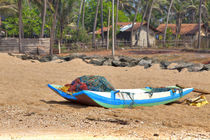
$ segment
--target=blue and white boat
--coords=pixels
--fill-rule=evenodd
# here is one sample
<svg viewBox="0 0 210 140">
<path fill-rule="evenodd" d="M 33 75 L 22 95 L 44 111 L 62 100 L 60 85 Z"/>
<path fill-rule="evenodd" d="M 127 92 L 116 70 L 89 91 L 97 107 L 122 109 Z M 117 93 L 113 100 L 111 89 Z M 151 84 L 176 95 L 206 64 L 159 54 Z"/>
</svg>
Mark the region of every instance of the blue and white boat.
<svg viewBox="0 0 210 140">
<path fill-rule="evenodd" d="M 128 107 L 147 106 L 151 106 L 170 103 L 175 101 L 179 99 L 193 91 L 193 88 L 186 88 L 182 89 L 178 87 L 175 86 L 163 88 L 151 88 L 149 87 L 137 89 L 122 89 L 114 90 L 110 92 L 103 92 L 87 90 L 83 90 L 78 92 L 72 93 L 68 93 L 64 92 L 61 90 L 62 86 L 58 85 L 54 85 L 48 84 L 48 87 L 62 97 L 72 102 L 89 105 L 100 106 L 107 108 L 124 108 Z"/>
</svg>

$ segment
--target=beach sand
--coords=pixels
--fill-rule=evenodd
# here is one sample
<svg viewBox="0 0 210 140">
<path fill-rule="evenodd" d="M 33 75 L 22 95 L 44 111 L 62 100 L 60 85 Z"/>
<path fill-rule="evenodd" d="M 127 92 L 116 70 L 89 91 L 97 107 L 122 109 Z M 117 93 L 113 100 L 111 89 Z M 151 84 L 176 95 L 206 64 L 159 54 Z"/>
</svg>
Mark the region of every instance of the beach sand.
<svg viewBox="0 0 210 140">
<path fill-rule="evenodd" d="M 178 101 L 168 105 L 162 105 L 150 107 L 143 107 L 119 109 L 106 109 L 101 107 L 87 106 L 75 104 L 67 101 L 50 90 L 46 84 L 56 84 L 63 85 L 70 82 L 76 78 L 83 75 L 100 75 L 106 77 L 109 82 L 116 88 L 141 88 L 146 86 L 159 87 L 178 84 L 210 91 L 210 71 L 196 72 L 189 72 L 186 70 L 179 72 L 175 70 L 162 70 L 159 65 L 155 65 L 148 69 L 144 69 L 142 66 L 130 67 L 95 66 L 86 63 L 79 59 L 75 59 L 69 62 L 58 63 L 58 61 L 40 63 L 36 61 L 22 60 L 4 53 L 0 53 L 0 139 L 125 139 L 154 138 L 174 138 L 178 139 L 189 138 L 199 138 L 206 139 L 210 138 L 210 105 L 208 104 L 202 107 L 189 106 L 183 102 L 186 98 L 198 96 L 200 94 L 194 92 Z M 205 95 L 208 101 L 210 101 L 210 95 Z"/>
</svg>

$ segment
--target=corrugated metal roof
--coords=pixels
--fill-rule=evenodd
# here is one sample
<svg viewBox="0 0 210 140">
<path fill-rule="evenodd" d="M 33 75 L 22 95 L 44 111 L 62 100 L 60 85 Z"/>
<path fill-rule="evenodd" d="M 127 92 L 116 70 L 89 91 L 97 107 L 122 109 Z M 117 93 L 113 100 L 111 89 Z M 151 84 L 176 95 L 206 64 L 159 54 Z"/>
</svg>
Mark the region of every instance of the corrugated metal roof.
<svg viewBox="0 0 210 140">
<path fill-rule="evenodd" d="M 132 26 L 132 22 L 118 22 L 117 25 L 120 26 L 120 31 L 124 32 L 122 31 L 129 31 L 127 32 L 131 31 Z M 138 29 L 140 27 L 141 23 L 139 22 L 135 22 L 134 26 L 133 30 L 134 28 L 134 31 Z M 109 29 L 113 26 L 111 25 L 108 27 L 103 27 L 103 31 L 106 32 L 108 29 L 109 27 Z M 94 33 L 97 34 L 101 34 L 101 29 L 99 29 Z M 153 30 L 157 30 L 154 28 L 153 29 L 150 25 L 150 29 L 151 27 Z M 147 24 L 148 23 L 144 22 L 143 25 Z"/>
</svg>

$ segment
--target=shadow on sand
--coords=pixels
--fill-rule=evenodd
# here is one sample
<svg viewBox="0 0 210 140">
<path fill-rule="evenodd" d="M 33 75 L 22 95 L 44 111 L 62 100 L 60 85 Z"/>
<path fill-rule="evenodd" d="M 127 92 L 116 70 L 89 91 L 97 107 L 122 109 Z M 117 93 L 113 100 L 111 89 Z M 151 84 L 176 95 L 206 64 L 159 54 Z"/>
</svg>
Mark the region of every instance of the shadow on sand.
<svg viewBox="0 0 210 140">
<path fill-rule="evenodd" d="M 173 101 L 175 102 L 171 102 L 164 105 L 167 105 L 180 104 L 184 104 L 184 101 Z"/>
<path fill-rule="evenodd" d="M 87 105 L 76 103 L 69 101 L 56 101 L 50 100 L 52 101 L 39 100 L 42 102 L 48 104 L 55 104 L 69 106 L 76 108 L 85 108 L 89 106 Z"/>
</svg>

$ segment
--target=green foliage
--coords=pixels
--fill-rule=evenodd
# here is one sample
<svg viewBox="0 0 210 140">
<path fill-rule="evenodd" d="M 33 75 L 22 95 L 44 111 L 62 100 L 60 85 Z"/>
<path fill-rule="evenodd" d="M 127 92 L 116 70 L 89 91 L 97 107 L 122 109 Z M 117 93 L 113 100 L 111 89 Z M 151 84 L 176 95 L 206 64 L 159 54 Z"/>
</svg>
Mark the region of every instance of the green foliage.
<svg viewBox="0 0 210 140">
<path fill-rule="evenodd" d="M 127 22 L 131 21 L 129 17 L 125 14 L 126 13 L 121 10 L 118 10 L 118 21 L 121 22 Z M 115 16 L 116 18 L 116 13 Z M 116 9 L 115 10 L 116 12 Z"/>
<path fill-rule="evenodd" d="M 91 36 L 89 35 L 88 34 L 86 30 L 81 28 L 79 30 L 75 29 L 73 29 L 70 31 L 70 35 L 67 37 L 65 38 L 71 41 L 72 42 L 80 42 L 87 43 L 91 40 Z"/>
<path fill-rule="evenodd" d="M 35 7 L 31 8 L 27 6 L 24 6 L 23 9 L 22 16 L 23 20 L 24 32 L 24 36 L 27 37 L 38 37 L 40 33 L 41 29 L 41 24 L 42 22 L 40 16 L 39 17 L 40 13 L 39 10 Z M 18 36 L 18 24 L 19 18 L 18 20 L 18 15 L 14 15 L 14 16 L 7 17 L 2 23 L 3 23 L 3 28 L 7 30 L 8 36 Z M 47 23 L 45 26 L 46 29 L 49 29 L 50 27 Z"/>
<path fill-rule="evenodd" d="M 109 30 L 109 38 L 112 39 L 112 26 Z M 116 33 L 117 35 L 120 31 L 120 26 L 118 25 L 117 28 Z"/>
<path fill-rule="evenodd" d="M 141 22 L 142 20 L 142 15 L 138 13 L 136 18 L 136 22 Z M 133 21 L 135 16 L 135 14 L 132 14 L 130 18 L 131 21 Z"/>
<path fill-rule="evenodd" d="M 11 16 L 5 19 L 7 20 L 3 21 L 2 20 L 2 25 L 3 27 L 2 28 L 6 30 L 9 37 L 10 36 L 17 36 L 18 34 L 18 28 L 19 30 L 18 25 L 18 18 L 13 16 Z"/>
<path fill-rule="evenodd" d="M 34 8 L 24 7 L 22 16 L 23 16 L 24 33 L 25 36 L 39 36 L 40 32 L 41 22 L 42 24 L 41 19 L 39 16 L 39 12 L 37 8 Z"/>
<path fill-rule="evenodd" d="M 95 16 L 95 14 L 97 3 L 95 0 L 88 0 L 86 5 L 85 22 L 85 26 L 88 31 L 92 31 L 93 27 L 94 20 Z M 106 26 L 107 26 L 108 22 L 108 12 L 110 8 L 110 14 L 113 14 L 112 13 L 112 5 L 111 1 L 103 1 L 103 25 Z M 126 15 L 124 11 L 120 10 L 118 10 L 118 21 L 121 22 L 129 22 L 130 20 L 130 18 Z M 101 15 L 100 17 L 101 11 L 99 6 L 99 9 L 97 23 L 97 27 L 96 27 L 97 29 L 101 27 Z M 111 19 L 111 15 L 110 16 L 110 22 L 112 21 Z M 116 5 L 115 7 L 115 11 L 116 11 Z M 115 12 L 115 17 L 116 17 L 116 13 Z"/>
<path fill-rule="evenodd" d="M 167 28 L 166 35 L 166 40 L 170 40 L 169 41 L 173 40 L 173 34 L 171 29 L 169 28 Z"/>
</svg>

